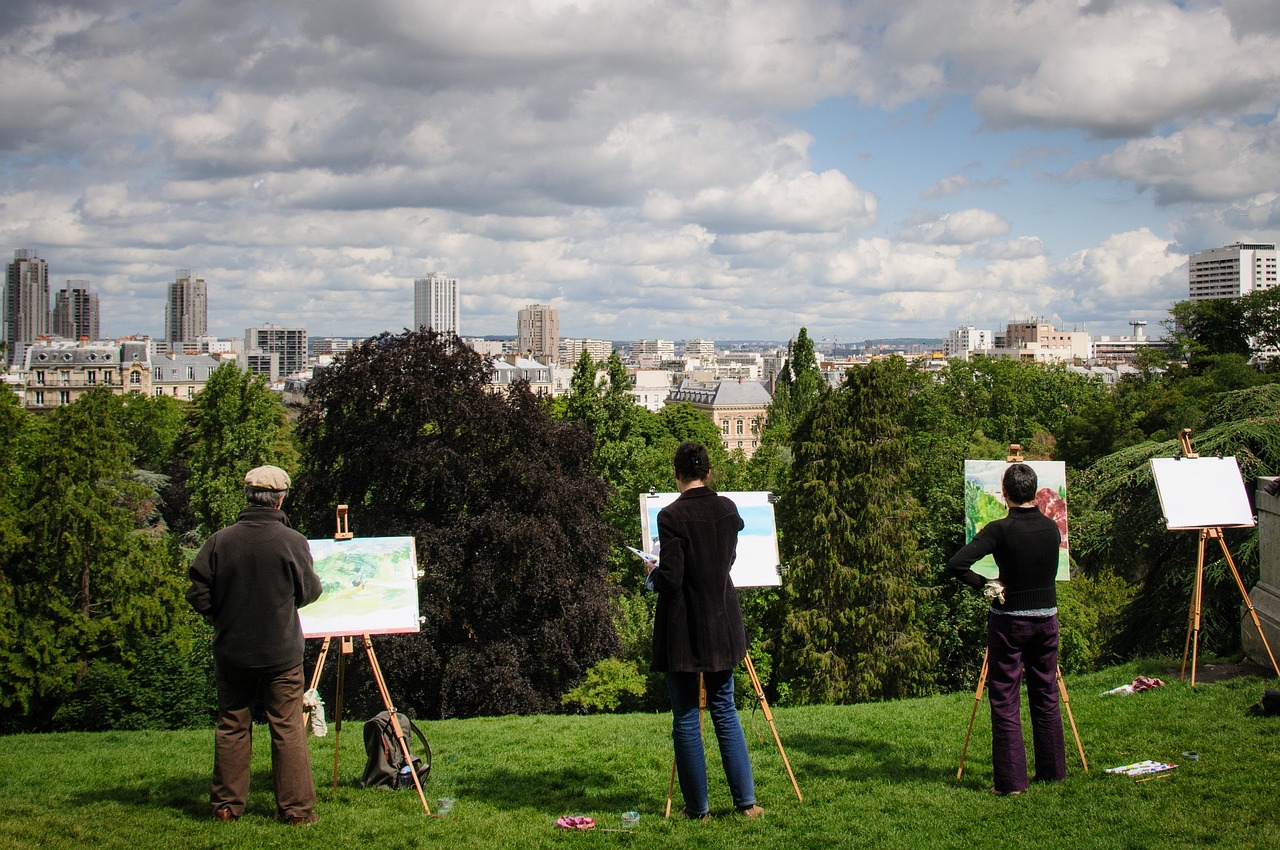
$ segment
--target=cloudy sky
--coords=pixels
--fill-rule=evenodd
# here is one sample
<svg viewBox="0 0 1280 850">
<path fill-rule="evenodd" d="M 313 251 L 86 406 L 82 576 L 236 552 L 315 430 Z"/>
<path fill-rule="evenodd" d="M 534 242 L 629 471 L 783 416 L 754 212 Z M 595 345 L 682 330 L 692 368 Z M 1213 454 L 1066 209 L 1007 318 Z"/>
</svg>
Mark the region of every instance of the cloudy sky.
<svg viewBox="0 0 1280 850">
<path fill-rule="evenodd" d="M 208 281 L 210 333 L 228 337 L 265 322 L 306 326 L 312 335 L 368 335 L 413 324 L 412 280 L 436 270 L 461 281 L 463 334 L 514 334 L 517 309 L 535 301 L 559 308 L 562 335 L 613 338 L 787 339 L 802 325 L 818 340 L 941 335 L 961 323 L 1001 329 L 1006 321 L 1040 317 L 1098 334 L 1127 333 L 1134 317 L 1156 324 L 1186 291 L 1186 254 L 1212 246 L 1280 239 L 1280 3 L 1270 0 L 865 0 L 66 0 L 3 0 L 0 16 L 0 251 L 31 247 L 49 262 L 51 289 L 82 277 L 101 295 L 104 334 L 164 333 L 164 289 L 179 268 L 193 268 Z"/>
</svg>

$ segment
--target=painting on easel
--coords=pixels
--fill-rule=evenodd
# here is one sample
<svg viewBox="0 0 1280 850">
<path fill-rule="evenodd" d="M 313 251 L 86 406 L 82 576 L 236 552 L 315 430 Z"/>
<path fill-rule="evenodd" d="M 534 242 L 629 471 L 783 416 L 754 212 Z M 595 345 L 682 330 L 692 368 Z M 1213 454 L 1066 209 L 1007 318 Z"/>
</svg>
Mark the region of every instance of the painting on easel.
<svg viewBox="0 0 1280 850">
<path fill-rule="evenodd" d="M 1008 512 L 1002 497 L 1001 482 L 1003 474 L 1009 465 L 1008 461 L 965 460 L 964 471 L 965 520 L 966 544 L 990 521 L 1004 517 Z M 1058 524 L 1061 540 L 1056 581 L 1068 581 L 1070 576 L 1067 516 L 1066 464 L 1060 461 L 1023 461 L 1036 472 L 1038 483 L 1036 506 L 1047 516 Z M 992 556 L 988 555 L 973 565 L 972 569 L 987 578 L 994 578 L 998 571 Z"/>
<path fill-rule="evenodd" d="M 324 539 L 308 541 L 323 591 L 316 602 L 299 610 L 304 636 L 309 638 L 337 635 L 356 635 L 419 632 L 416 551 L 413 537 L 387 537 L 383 538 Z"/>
</svg>

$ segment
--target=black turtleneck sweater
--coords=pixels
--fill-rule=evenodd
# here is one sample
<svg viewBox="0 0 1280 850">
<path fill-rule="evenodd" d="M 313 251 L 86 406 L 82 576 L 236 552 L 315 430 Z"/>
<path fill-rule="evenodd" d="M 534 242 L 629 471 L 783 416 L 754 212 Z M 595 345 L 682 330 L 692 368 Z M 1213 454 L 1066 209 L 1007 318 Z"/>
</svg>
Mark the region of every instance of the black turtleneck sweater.
<svg viewBox="0 0 1280 850">
<path fill-rule="evenodd" d="M 948 573 L 974 588 L 981 589 L 987 580 L 969 568 L 987 554 L 992 554 L 999 569 L 998 579 L 1005 587 L 1005 603 L 993 602 L 992 607 L 999 611 L 1026 611 L 1056 607 L 1056 578 L 1061 540 L 1057 524 L 1033 507 L 1010 507 L 1006 517 L 989 523 L 947 562 Z"/>
</svg>

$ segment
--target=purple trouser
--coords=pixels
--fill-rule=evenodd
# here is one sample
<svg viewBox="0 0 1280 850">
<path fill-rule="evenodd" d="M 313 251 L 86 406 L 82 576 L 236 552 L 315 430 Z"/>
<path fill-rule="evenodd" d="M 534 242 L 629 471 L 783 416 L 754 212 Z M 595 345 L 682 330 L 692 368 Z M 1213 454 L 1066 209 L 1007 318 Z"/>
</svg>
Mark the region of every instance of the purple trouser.
<svg viewBox="0 0 1280 850">
<path fill-rule="evenodd" d="M 990 613 L 988 627 L 988 687 L 992 724 L 992 755 L 995 790 L 1001 794 L 1025 790 L 1029 783 L 1020 712 L 1020 687 L 1025 668 L 1037 781 L 1055 781 L 1065 779 L 1065 745 L 1056 679 L 1059 632 L 1057 616 L 1027 617 Z"/>
</svg>

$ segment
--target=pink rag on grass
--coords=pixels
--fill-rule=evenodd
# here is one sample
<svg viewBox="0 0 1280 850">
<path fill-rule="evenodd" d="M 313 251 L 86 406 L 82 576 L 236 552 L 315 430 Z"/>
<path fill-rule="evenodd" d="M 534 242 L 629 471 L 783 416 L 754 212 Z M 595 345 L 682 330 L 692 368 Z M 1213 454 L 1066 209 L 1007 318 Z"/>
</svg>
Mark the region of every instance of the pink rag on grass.
<svg viewBox="0 0 1280 850">
<path fill-rule="evenodd" d="M 1134 692 L 1139 692 L 1163 686 L 1163 681 L 1157 678 L 1151 678 L 1143 676 L 1138 676 L 1133 682 L 1131 686 Z"/>
</svg>

